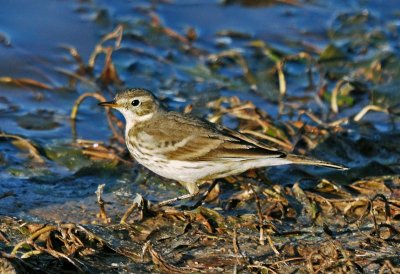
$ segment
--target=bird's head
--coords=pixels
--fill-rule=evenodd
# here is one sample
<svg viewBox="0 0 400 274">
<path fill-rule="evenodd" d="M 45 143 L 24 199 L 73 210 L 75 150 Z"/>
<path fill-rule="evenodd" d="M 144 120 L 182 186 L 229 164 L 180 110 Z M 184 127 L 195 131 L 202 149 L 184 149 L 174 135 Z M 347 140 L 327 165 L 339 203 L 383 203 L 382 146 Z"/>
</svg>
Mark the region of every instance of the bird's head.
<svg viewBox="0 0 400 274">
<path fill-rule="evenodd" d="M 127 123 L 134 123 L 147 120 L 151 118 L 160 108 L 159 103 L 155 97 L 150 91 L 143 89 L 137 88 L 132 89 L 128 89 L 124 91 L 117 93 L 114 100 L 106 102 L 99 103 L 100 106 L 112 107 L 121 112 L 124 116 Z"/>
</svg>

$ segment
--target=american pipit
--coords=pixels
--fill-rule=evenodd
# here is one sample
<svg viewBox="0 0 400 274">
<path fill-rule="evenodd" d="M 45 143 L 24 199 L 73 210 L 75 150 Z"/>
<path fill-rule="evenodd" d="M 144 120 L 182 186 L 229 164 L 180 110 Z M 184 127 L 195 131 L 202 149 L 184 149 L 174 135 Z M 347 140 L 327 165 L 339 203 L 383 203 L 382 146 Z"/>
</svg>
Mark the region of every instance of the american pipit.
<svg viewBox="0 0 400 274">
<path fill-rule="evenodd" d="M 118 93 L 113 101 L 100 103 L 99 105 L 115 108 L 122 113 L 126 120 L 125 137 L 128 149 L 137 162 L 159 175 L 177 181 L 191 193 L 172 200 L 188 198 L 196 195 L 199 191 L 198 185 L 203 181 L 211 180 L 241 173 L 249 169 L 290 164 L 322 166 L 339 169 L 347 169 L 342 166 L 327 162 L 287 153 L 244 135 L 238 132 L 193 116 L 165 110 L 150 91 L 143 89 L 130 89 Z"/>
</svg>

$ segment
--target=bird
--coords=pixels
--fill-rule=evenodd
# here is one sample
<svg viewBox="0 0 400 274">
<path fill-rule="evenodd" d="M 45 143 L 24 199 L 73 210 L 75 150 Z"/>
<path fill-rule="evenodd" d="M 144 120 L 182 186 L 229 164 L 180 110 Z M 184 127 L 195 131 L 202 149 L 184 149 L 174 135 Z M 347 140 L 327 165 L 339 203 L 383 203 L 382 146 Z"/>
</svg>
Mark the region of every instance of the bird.
<svg viewBox="0 0 400 274">
<path fill-rule="evenodd" d="M 125 142 L 130 153 L 137 162 L 158 175 L 179 182 L 189 193 L 166 201 L 163 205 L 178 200 L 190 198 L 199 194 L 199 186 L 204 182 L 242 173 L 250 169 L 265 167 L 293 164 L 319 166 L 343 170 L 347 169 L 346 167 L 336 164 L 286 152 L 243 134 L 237 131 L 192 115 L 167 110 L 150 90 L 140 88 L 129 88 L 117 93 L 113 101 L 99 102 L 100 106 L 113 108 L 121 112 L 125 119 Z"/>
</svg>

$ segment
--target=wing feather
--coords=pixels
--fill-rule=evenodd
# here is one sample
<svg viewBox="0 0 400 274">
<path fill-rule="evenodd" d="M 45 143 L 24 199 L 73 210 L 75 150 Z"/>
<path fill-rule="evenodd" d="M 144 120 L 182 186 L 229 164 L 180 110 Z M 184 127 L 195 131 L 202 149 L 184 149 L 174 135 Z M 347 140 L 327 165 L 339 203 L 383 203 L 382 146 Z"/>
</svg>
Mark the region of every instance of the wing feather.
<svg viewBox="0 0 400 274">
<path fill-rule="evenodd" d="M 233 130 L 190 116 L 170 112 L 161 119 L 156 122 L 151 124 L 153 126 L 143 128 L 142 132 L 153 137 L 152 140 L 159 143 L 154 145 L 163 151 L 164 156 L 168 159 L 190 161 L 220 161 L 225 160 L 238 161 L 255 159 L 273 157 L 286 157 L 286 153 Z"/>
</svg>

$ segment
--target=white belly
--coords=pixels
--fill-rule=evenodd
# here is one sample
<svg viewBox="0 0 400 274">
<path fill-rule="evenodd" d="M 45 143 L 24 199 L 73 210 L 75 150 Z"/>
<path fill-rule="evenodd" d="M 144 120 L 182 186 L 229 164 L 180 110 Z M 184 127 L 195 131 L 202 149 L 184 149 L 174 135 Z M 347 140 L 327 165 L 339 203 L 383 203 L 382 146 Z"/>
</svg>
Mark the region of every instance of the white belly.
<svg viewBox="0 0 400 274">
<path fill-rule="evenodd" d="M 199 182 L 205 179 L 209 179 L 220 178 L 241 173 L 249 169 L 267 166 L 272 166 L 290 164 L 291 162 L 285 159 L 279 158 L 270 158 L 246 160 L 246 159 L 241 160 L 237 159 L 228 161 L 192 161 L 170 160 L 166 159 L 163 155 L 151 154 L 151 152 L 142 148 L 141 152 L 127 143 L 129 150 L 135 159 L 139 163 L 160 176 L 182 182 L 193 183 Z"/>
<path fill-rule="evenodd" d="M 219 159 L 215 161 L 196 161 L 174 160 L 170 160 L 165 157 L 162 149 L 154 147 L 154 140 L 151 140 L 151 136 L 142 135 L 140 150 L 133 145 L 138 141 L 131 137 L 130 142 L 126 142 L 127 147 L 134 158 L 138 162 L 155 173 L 163 177 L 186 183 L 196 183 L 205 179 L 211 179 L 220 178 L 241 173 L 249 169 L 267 166 L 272 166 L 290 164 L 291 162 L 283 158 L 270 157 L 254 159 Z"/>
</svg>

